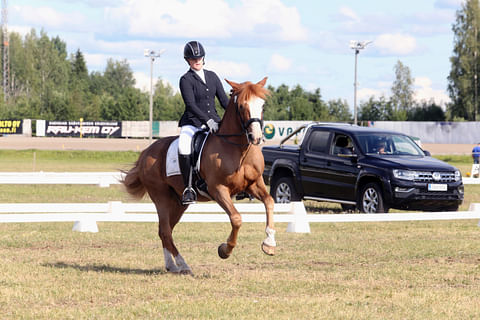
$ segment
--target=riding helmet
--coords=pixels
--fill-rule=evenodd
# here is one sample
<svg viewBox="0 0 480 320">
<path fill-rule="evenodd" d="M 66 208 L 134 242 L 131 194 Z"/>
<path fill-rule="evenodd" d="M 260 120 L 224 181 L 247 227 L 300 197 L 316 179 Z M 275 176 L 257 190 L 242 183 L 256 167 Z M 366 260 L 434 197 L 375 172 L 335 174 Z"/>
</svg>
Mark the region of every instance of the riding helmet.
<svg viewBox="0 0 480 320">
<path fill-rule="evenodd" d="M 187 59 L 196 59 L 201 58 L 205 56 L 205 51 L 201 43 L 197 41 L 190 41 L 185 45 L 184 50 L 184 58 Z"/>
</svg>

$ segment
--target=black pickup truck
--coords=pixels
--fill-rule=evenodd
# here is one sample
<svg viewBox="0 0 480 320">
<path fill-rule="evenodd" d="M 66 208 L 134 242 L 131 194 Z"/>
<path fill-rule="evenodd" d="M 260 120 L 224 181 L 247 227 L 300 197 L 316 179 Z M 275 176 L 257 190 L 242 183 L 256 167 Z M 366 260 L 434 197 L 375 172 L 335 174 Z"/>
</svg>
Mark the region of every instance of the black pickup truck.
<svg viewBox="0 0 480 320">
<path fill-rule="evenodd" d="M 264 146 L 262 150 L 265 161 L 264 180 L 270 187 L 270 192 L 276 202 L 282 203 L 305 199 L 340 203 L 344 210 L 357 209 L 362 212 L 371 213 L 386 213 L 390 208 L 427 211 L 456 211 L 463 200 L 464 190 L 460 171 L 447 163 L 431 157 L 428 151 L 422 150 L 409 136 L 396 132 L 345 124 L 312 123 L 298 129 L 283 140 L 279 146 Z M 300 145 L 288 145 L 284 143 L 297 134 L 301 129 L 304 133 Z"/>
</svg>

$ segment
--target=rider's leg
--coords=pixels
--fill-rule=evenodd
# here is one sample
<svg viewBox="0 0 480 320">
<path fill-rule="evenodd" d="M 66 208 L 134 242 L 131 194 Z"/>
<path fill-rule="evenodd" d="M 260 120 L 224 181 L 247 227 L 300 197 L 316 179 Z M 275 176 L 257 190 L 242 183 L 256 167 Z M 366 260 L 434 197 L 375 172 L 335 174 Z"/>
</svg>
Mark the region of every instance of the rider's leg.
<svg viewBox="0 0 480 320">
<path fill-rule="evenodd" d="M 192 125 L 182 126 L 179 139 L 179 163 L 180 169 L 185 187 L 182 197 L 182 204 L 186 205 L 189 204 L 195 203 L 196 199 L 197 199 L 196 194 L 192 187 L 192 150 L 191 143 L 193 136 L 198 129 Z"/>
</svg>

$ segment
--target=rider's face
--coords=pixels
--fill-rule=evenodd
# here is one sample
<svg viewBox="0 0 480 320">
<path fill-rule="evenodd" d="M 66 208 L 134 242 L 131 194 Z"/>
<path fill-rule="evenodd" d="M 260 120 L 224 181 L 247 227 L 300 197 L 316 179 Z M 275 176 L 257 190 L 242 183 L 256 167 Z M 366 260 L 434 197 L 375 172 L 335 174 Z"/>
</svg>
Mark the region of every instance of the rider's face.
<svg viewBox="0 0 480 320">
<path fill-rule="evenodd" d="M 194 59 L 188 59 L 188 63 L 191 68 L 197 71 L 200 71 L 203 67 L 203 56 L 202 58 Z"/>
</svg>

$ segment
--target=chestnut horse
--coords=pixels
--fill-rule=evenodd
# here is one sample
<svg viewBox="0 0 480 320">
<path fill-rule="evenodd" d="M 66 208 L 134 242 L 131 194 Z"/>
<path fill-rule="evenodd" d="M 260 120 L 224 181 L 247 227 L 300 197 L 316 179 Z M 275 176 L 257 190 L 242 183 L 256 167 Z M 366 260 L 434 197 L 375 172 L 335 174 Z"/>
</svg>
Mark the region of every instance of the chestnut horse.
<svg viewBox="0 0 480 320">
<path fill-rule="evenodd" d="M 199 175 L 205 180 L 210 195 L 225 211 L 229 216 L 232 229 L 227 241 L 219 246 L 218 251 L 219 256 L 224 259 L 229 257 L 237 243 L 238 232 L 242 222 L 241 216 L 233 204 L 232 197 L 244 191 L 263 202 L 266 210 L 266 230 L 267 237 L 262 244 L 262 250 L 269 255 L 273 255 L 276 247 L 273 214 L 274 201 L 267 191 L 262 175 L 264 168 L 264 159 L 259 145 L 263 140 L 262 121 L 264 100 L 269 91 L 264 87 L 267 77 L 255 84 L 250 82 L 238 83 L 226 80 L 232 87 L 230 99 L 217 133 L 209 135 L 205 143 L 201 157 Z M 184 187 L 181 175 L 166 176 L 166 156 L 169 146 L 178 136 L 160 138 L 141 153 L 133 168 L 129 170 L 122 181 L 128 193 L 139 199 L 147 192 L 155 205 L 159 220 L 159 236 L 162 242 L 166 268 L 168 272 L 193 275 L 191 270 L 175 246 L 172 236 L 172 231 L 189 205 L 182 205 L 181 198 Z M 199 195 L 198 201 L 210 201 L 207 197 Z"/>
</svg>

